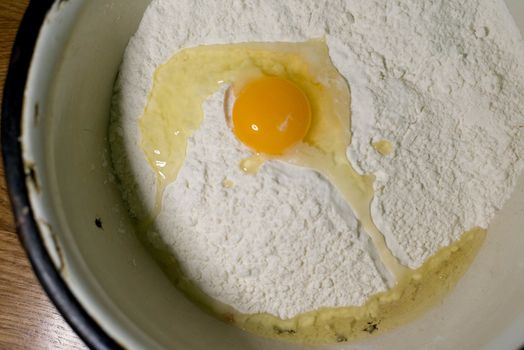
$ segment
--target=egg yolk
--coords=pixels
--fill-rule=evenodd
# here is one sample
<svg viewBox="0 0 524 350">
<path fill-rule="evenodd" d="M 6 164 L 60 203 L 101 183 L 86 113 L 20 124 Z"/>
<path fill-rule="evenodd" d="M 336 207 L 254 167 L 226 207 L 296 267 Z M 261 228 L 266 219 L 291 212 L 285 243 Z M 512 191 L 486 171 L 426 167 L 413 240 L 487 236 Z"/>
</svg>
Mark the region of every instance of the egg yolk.
<svg viewBox="0 0 524 350">
<path fill-rule="evenodd" d="M 289 80 L 276 77 L 264 77 L 247 83 L 237 96 L 232 112 L 233 131 L 240 141 L 256 152 L 274 155 L 280 155 L 288 148 L 303 140 L 309 129 L 311 122 L 311 110 L 309 100 L 301 89 Z"/>
</svg>

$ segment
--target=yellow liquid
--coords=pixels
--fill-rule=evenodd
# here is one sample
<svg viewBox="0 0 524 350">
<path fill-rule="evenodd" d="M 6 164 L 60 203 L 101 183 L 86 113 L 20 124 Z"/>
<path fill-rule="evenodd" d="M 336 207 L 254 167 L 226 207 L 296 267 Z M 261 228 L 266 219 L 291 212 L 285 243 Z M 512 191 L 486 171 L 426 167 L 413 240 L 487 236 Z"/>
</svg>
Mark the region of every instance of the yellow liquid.
<svg viewBox="0 0 524 350">
<path fill-rule="evenodd" d="M 376 334 L 393 327 L 413 317 L 443 295 L 460 276 L 474 256 L 485 234 L 478 229 L 466 234 L 462 240 L 442 250 L 415 272 L 402 266 L 389 250 L 382 235 L 375 226 L 370 216 L 370 203 L 373 197 L 373 176 L 359 175 L 352 167 L 344 154 L 351 140 L 350 127 L 350 94 L 348 84 L 331 63 L 326 44 L 318 39 L 302 43 L 259 43 L 205 46 L 182 50 L 157 69 L 148 103 L 139 122 L 142 147 L 150 165 L 156 171 L 157 185 L 156 203 L 150 223 L 160 211 L 162 196 L 167 185 L 174 181 L 185 158 L 187 138 L 198 128 L 203 118 L 202 103 L 224 83 L 231 84 L 233 93 L 238 92 L 247 81 L 264 75 L 276 76 L 291 80 L 304 91 L 310 101 L 312 110 L 312 126 L 304 142 L 279 158 L 284 161 L 317 170 L 333 183 L 351 206 L 366 231 L 370 236 L 383 264 L 392 274 L 390 281 L 394 288 L 372 297 L 364 306 L 318 310 L 299 315 L 291 320 L 282 320 L 269 314 L 241 315 L 231 308 L 212 300 L 196 288 L 182 275 L 174 258 L 164 252 L 157 252 L 157 256 L 177 286 L 191 298 L 228 321 L 251 332 L 280 339 L 316 344 L 355 339 L 370 334 Z M 256 155 L 239 161 L 239 166 L 246 172 L 246 176 L 255 176 L 258 169 L 265 160 L 265 156 Z M 221 184 L 227 188 L 234 185 L 226 181 Z"/>
<path fill-rule="evenodd" d="M 222 182 L 222 186 L 225 188 L 230 188 L 234 187 L 235 183 L 228 179 L 224 179 Z"/>
<path fill-rule="evenodd" d="M 262 165 L 267 159 L 267 158 L 260 154 L 256 154 L 252 156 L 241 160 L 239 164 L 240 168 L 245 174 L 254 175 L 258 172 L 259 169 Z"/>
<path fill-rule="evenodd" d="M 384 156 L 390 155 L 393 151 L 393 146 L 389 141 L 385 140 L 381 140 L 372 144 L 373 148 L 380 154 Z"/>
</svg>

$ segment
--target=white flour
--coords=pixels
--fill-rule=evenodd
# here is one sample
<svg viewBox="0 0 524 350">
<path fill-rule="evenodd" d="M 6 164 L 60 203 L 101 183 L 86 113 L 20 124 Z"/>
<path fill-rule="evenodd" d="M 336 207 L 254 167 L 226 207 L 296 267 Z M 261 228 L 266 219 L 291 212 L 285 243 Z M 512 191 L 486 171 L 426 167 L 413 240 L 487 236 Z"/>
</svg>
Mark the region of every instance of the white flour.
<svg viewBox="0 0 524 350">
<path fill-rule="evenodd" d="M 524 124 L 524 52 L 522 40 L 503 1 L 410 1 L 399 7 L 391 5 L 391 1 L 378 13 L 388 17 L 386 22 L 380 15 L 367 17 L 365 27 L 379 28 L 384 35 L 372 29 L 364 35 L 353 34 L 354 59 L 362 71 L 352 69 L 352 61 L 333 54 L 336 64 L 351 83 L 353 106 L 352 127 L 354 136 L 348 155 L 353 164 L 364 172 L 376 174 L 375 197 L 371 208 L 374 221 L 401 262 L 412 267 L 418 267 L 439 248 L 459 238 L 462 233 L 477 226 L 484 228 L 509 196 L 522 169 L 523 140 L 521 131 Z M 392 141 L 396 150 L 393 157 L 382 157 L 369 144 L 380 139 Z"/>
<path fill-rule="evenodd" d="M 405 264 L 416 268 L 441 247 L 460 237 L 461 233 L 475 226 L 485 227 L 510 194 L 521 168 L 523 111 L 524 52 L 522 40 L 501 0 L 320 1 L 316 0 L 265 1 L 231 0 L 225 1 L 183 0 L 179 1 L 155 1 L 149 6 L 138 31 L 128 45 L 116 86 L 112 129 L 113 159 L 132 211 L 142 217 L 142 207 L 152 208 L 156 182 L 139 146 L 138 119 L 145 105 L 154 69 L 181 48 L 205 44 L 250 41 L 300 41 L 327 35 L 332 60 L 351 85 L 353 141 L 347 155 L 358 170 L 376 175 L 376 195 L 372 205 L 372 217 L 395 255 Z M 330 185 L 310 171 L 273 162 L 264 166 L 255 178 L 238 173 L 238 163 L 244 151 L 224 125 L 219 94 L 206 103 L 206 116 L 201 128 L 189 142 L 187 159 L 175 184 L 168 187 L 164 200 L 165 209 L 157 221 L 158 231 L 179 258 L 186 273 L 209 295 L 244 312 L 270 312 L 284 318 L 323 306 L 360 305 L 370 295 L 385 288 L 381 264 L 350 210 Z M 370 144 L 383 139 L 391 141 L 396 148 L 392 156 L 380 156 Z M 236 184 L 228 189 L 220 184 L 226 177 Z"/>
</svg>

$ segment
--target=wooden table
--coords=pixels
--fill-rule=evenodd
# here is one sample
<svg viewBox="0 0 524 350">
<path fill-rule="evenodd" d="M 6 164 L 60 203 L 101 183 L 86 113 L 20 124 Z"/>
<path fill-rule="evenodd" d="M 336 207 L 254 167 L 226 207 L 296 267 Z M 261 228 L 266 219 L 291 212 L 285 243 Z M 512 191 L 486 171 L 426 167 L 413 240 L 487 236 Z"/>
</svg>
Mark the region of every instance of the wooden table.
<svg viewBox="0 0 524 350">
<path fill-rule="evenodd" d="M 15 228 L 6 189 L 3 166 L 0 164 L 0 349 L 4 350 L 29 349 L 48 350 L 73 349 L 87 349 L 82 342 L 66 323 L 49 300 L 36 279 L 31 268 L 28 260 L 15 232 Z M 24 11 L 29 0 L 0 0 L 0 97 L 2 92 L 11 49 L 16 32 Z"/>
</svg>

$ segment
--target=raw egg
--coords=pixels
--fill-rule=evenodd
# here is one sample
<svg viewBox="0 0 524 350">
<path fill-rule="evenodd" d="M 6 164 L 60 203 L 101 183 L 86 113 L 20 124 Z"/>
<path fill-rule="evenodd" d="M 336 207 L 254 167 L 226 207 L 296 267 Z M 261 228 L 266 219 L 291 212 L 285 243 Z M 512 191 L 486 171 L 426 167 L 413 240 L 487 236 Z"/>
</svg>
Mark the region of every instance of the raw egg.
<svg viewBox="0 0 524 350">
<path fill-rule="evenodd" d="M 256 176 L 257 170 L 265 161 L 273 159 L 316 170 L 332 183 L 347 200 L 371 237 L 385 265 L 397 275 L 401 268 L 386 246 L 383 238 L 372 222 L 369 210 L 373 194 L 373 177 L 359 174 L 351 167 L 345 153 L 351 141 L 350 122 L 350 94 L 348 84 L 332 63 L 326 43 L 322 40 L 312 40 L 299 43 L 250 43 L 200 46 L 181 50 L 155 71 L 153 85 L 148 102 L 139 123 L 141 138 L 141 147 L 151 167 L 156 172 L 157 190 L 154 215 L 160 212 L 162 197 L 165 187 L 174 181 L 185 157 L 187 140 L 199 126 L 203 118 L 202 103 L 224 84 L 229 86 L 228 93 L 224 96 L 225 116 L 209 115 L 210 118 L 222 117 L 239 141 L 252 152 L 252 156 L 245 159 L 239 159 L 239 168 L 248 176 Z"/>
<path fill-rule="evenodd" d="M 326 43 L 322 39 L 298 43 L 251 43 L 202 46 L 181 50 L 155 71 L 153 86 L 145 110 L 139 121 L 142 149 L 149 164 L 156 174 L 157 192 L 151 222 L 161 211 L 163 194 L 167 185 L 174 182 L 185 158 L 187 140 L 200 125 L 203 118 L 202 104 L 224 84 L 228 87 L 224 96 L 224 114 L 211 113 L 205 118 L 222 118 L 239 141 L 238 147 L 245 147 L 252 155 L 238 160 L 239 167 L 246 176 L 257 177 L 258 169 L 267 161 L 281 161 L 315 170 L 334 185 L 351 207 L 375 246 L 383 264 L 398 279 L 405 274 L 405 269 L 390 252 L 383 237 L 371 220 L 370 207 L 374 193 L 372 176 L 357 173 L 347 159 L 346 152 L 351 140 L 350 92 L 348 83 L 332 63 Z M 235 185 L 230 181 L 215 184 L 225 191 Z M 246 194 L 246 201 L 257 200 L 251 197 Z M 378 151 L 388 151 L 383 146 Z"/>
<path fill-rule="evenodd" d="M 289 80 L 276 77 L 263 77 L 250 82 L 241 90 L 234 104 L 232 114 L 233 131 L 240 141 L 255 151 L 272 155 L 282 155 L 285 150 L 303 140 L 309 129 L 311 122 L 311 110 L 308 98 L 301 89 Z"/>
<path fill-rule="evenodd" d="M 331 62 L 327 45 L 322 39 L 296 43 L 251 43 L 201 46 L 181 50 L 155 70 L 153 85 L 144 113 L 139 120 L 142 148 L 150 165 L 157 175 L 158 202 L 166 185 L 174 181 L 185 157 L 186 141 L 199 126 L 203 118 L 202 103 L 224 84 L 229 86 L 228 93 L 231 97 L 231 102 L 225 95 L 226 113 L 225 119 L 234 134 L 254 155 L 249 159 L 239 160 L 239 167 L 254 175 L 258 166 L 268 159 L 277 158 L 305 166 L 324 169 L 331 163 L 347 163 L 345 153 L 350 141 L 350 98 L 348 84 Z"/>
<path fill-rule="evenodd" d="M 346 197 L 350 203 L 362 203 L 354 211 L 366 213 L 373 193 L 371 179 L 356 173 L 347 160 L 346 150 L 351 141 L 350 124 L 350 97 L 348 84 L 330 60 L 328 47 L 323 39 L 296 43 L 250 43 L 200 46 L 181 50 L 156 69 L 153 84 L 145 110 L 139 121 L 142 148 L 151 168 L 155 171 L 157 182 L 156 213 L 160 211 L 162 195 L 166 186 L 174 181 L 185 157 L 187 139 L 199 126 L 203 118 L 202 104 L 224 84 L 229 87 L 224 97 L 225 113 L 224 120 L 239 141 L 251 152 L 252 156 L 239 160 L 239 167 L 244 173 L 255 176 L 259 168 L 267 160 L 274 159 L 317 170 L 332 182 Z"/>
</svg>

